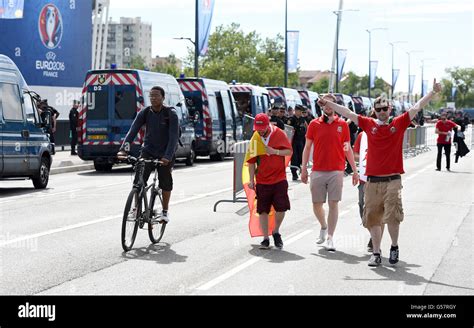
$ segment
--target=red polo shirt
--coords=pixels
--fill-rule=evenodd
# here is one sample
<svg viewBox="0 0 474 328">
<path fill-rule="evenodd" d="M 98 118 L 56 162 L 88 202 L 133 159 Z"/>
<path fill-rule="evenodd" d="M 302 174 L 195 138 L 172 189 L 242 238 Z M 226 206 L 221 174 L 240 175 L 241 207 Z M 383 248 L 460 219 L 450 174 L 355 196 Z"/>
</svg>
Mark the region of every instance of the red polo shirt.
<svg viewBox="0 0 474 328">
<path fill-rule="evenodd" d="M 453 121 L 449 120 L 447 120 L 444 122 L 441 120 L 439 120 L 436 125 L 436 129 L 437 129 L 441 132 L 448 132 L 452 130 L 456 125 Z M 451 139 L 450 137 L 449 141 L 445 141 L 447 136 L 443 134 L 444 135 L 438 135 L 437 143 L 440 144 L 451 144 Z"/>
<path fill-rule="evenodd" d="M 313 152 L 313 162 L 312 171 L 344 171 L 345 167 L 345 160 L 344 143 L 349 142 L 350 144 L 350 137 L 349 128 L 346 122 L 342 119 L 336 116 L 335 120 L 330 124 L 323 121 L 322 117 L 312 120 L 308 128 L 306 135 L 307 139 L 313 140 L 314 151 Z"/>
<path fill-rule="evenodd" d="M 367 162 L 366 171 L 366 176 L 380 176 L 392 174 L 404 174 L 403 163 L 403 145 L 404 133 L 411 123 L 409 111 L 395 118 L 389 125 L 378 125 L 375 119 L 358 115 L 358 126 L 367 134 L 368 142 Z"/>
<path fill-rule="evenodd" d="M 248 160 L 248 163 L 253 164 L 257 163 L 256 182 L 257 184 L 270 185 L 286 180 L 286 169 L 285 156 L 271 155 L 263 155 Z M 273 131 L 269 138 L 268 145 L 270 147 L 279 150 L 292 149 L 292 147 L 285 132 L 277 127 L 272 127 Z"/>
</svg>

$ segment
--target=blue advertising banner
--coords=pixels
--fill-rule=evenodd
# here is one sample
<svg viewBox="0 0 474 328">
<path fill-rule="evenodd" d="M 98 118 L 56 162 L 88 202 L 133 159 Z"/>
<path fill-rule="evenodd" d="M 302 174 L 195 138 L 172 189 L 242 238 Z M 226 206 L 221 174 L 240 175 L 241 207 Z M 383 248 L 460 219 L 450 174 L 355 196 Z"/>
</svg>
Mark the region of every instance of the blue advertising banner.
<svg viewBox="0 0 474 328">
<path fill-rule="evenodd" d="M 0 19 L 19 19 L 23 18 L 24 6 L 24 0 L 0 0 Z"/>
<path fill-rule="evenodd" d="M 454 100 L 457 90 L 457 87 L 455 86 L 453 86 L 451 90 L 451 99 Z"/>
<path fill-rule="evenodd" d="M 198 0 L 198 16 L 199 28 L 198 26 L 199 34 L 199 56 L 205 56 L 208 50 L 208 45 L 211 27 L 213 13 L 215 1 L 213 0 Z"/>
<path fill-rule="evenodd" d="M 0 19 L 0 28 L 2 38 L 0 44 L 0 53 L 8 56 L 14 61 L 21 71 L 27 83 L 31 85 L 44 86 L 81 87 L 86 73 L 91 68 L 92 38 L 92 0 L 34 0 L 36 1 L 25 1 L 23 19 Z"/>
<path fill-rule="evenodd" d="M 395 89 L 395 88 L 398 78 L 400 70 L 401 69 L 393 69 L 393 73 L 392 71 L 393 76 L 392 85 L 394 91 Z"/>
<path fill-rule="evenodd" d="M 370 64 L 370 75 L 371 73 L 370 82 L 370 88 L 374 88 L 375 86 L 376 75 L 378 63 L 378 61 L 371 61 Z"/>
<path fill-rule="evenodd" d="M 414 83 L 415 79 L 415 75 L 409 75 L 409 94 L 412 94 L 413 92 Z"/>
<path fill-rule="evenodd" d="M 347 55 L 347 49 L 338 49 L 338 64 L 339 62 L 338 69 L 338 75 L 339 81 L 341 80 L 343 73 L 345 63 Z"/>
<path fill-rule="evenodd" d="M 299 31 L 287 31 L 288 45 L 288 72 L 291 73 L 297 72 L 298 66 L 298 59 L 299 37 Z"/>
</svg>

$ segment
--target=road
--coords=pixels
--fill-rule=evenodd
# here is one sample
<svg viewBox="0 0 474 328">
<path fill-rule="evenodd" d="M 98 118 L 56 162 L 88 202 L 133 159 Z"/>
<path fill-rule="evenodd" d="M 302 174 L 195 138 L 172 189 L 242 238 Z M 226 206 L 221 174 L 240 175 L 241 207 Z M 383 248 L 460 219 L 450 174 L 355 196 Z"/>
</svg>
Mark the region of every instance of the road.
<svg viewBox="0 0 474 328">
<path fill-rule="evenodd" d="M 403 199 L 405 219 L 401 226 L 400 245 L 400 262 L 395 268 L 388 265 L 389 237 L 385 235 L 382 247 L 383 267 L 370 268 L 366 265 L 370 255 L 365 250 L 369 235 L 360 224 L 357 201 L 357 188 L 351 186 L 349 177 L 345 178 L 343 200 L 340 205 L 340 218 L 335 237 L 337 252 L 329 253 L 315 242 L 320 229 L 313 215 L 308 186 L 298 182 L 290 182 L 290 195 L 292 210 L 288 213 L 281 230 L 285 245 L 283 250 L 258 250 L 259 239 L 251 239 L 248 232 L 248 215 L 245 204 L 220 204 L 216 213 L 211 210 L 218 199 L 231 199 L 233 165 L 231 160 L 219 163 L 202 160 L 193 168 L 180 166 L 174 171 L 175 189 L 172 197 L 171 220 L 162 243 L 150 246 L 146 230 L 140 230 L 132 251 L 123 254 L 120 243 L 121 216 L 132 181 L 131 170 L 119 167 L 110 173 L 100 174 L 92 171 L 58 174 L 51 177 L 49 189 L 35 192 L 29 181 L 0 182 L 0 294 L 85 295 L 229 294 L 394 295 L 421 295 L 434 294 L 473 295 L 474 287 L 472 278 L 473 168 L 472 153 L 452 166 L 452 172 L 434 172 L 436 152 L 432 151 L 405 160 Z"/>
</svg>

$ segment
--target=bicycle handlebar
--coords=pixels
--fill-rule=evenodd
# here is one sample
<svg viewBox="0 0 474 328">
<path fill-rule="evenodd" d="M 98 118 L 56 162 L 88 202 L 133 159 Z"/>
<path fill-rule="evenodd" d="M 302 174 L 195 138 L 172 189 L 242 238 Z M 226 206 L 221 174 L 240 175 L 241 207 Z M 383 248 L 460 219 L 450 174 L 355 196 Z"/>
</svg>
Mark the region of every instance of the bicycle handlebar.
<svg viewBox="0 0 474 328">
<path fill-rule="evenodd" d="M 162 165 L 163 163 L 163 162 L 157 159 L 151 159 L 137 158 L 133 156 L 129 155 L 121 157 L 118 157 L 119 160 L 123 160 L 128 163 L 134 165 L 138 163 L 152 163 L 155 165 Z"/>
</svg>

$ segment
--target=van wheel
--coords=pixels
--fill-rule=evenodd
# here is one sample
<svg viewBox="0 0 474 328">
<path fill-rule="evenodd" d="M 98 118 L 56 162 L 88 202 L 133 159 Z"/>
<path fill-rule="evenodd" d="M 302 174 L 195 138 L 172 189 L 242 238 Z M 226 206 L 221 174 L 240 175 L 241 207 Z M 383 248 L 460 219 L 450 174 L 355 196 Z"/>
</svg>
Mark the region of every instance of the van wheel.
<svg viewBox="0 0 474 328">
<path fill-rule="evenodd" d="M 213 155 L 210 155 L 210 159 L 213 161 L 223 161 L 225 158 L 225 154 L 223 153 L 219 153 L 219 152 Z"/>
<path fill-rule="evenodd" d="M 44 156 L 41 160 L 41 164 L 39 170 L 38 175 L 32 178 L 33 184 L 36 189 L 44 189 L 46 188 L 49 181 L 49 175 L 50 171 L 49 164 L 49 160 L 45 157 Z"/>
<path fill-rule="evenodd" d="M 186 166 L 193 166 L 196 158 L 196 154 L 194 149 L 194 145 L 192 145 L 191 148 L 190 152 L 185 162 Z"/>
<path fill-rule="evenodd" d="M 101 172 L 110 172 L 112 169 L 113 164 L 106 163 L 102 163 L 95 161 L 94 162 L 94 167 L 96 171 Z"/>
</svg>

